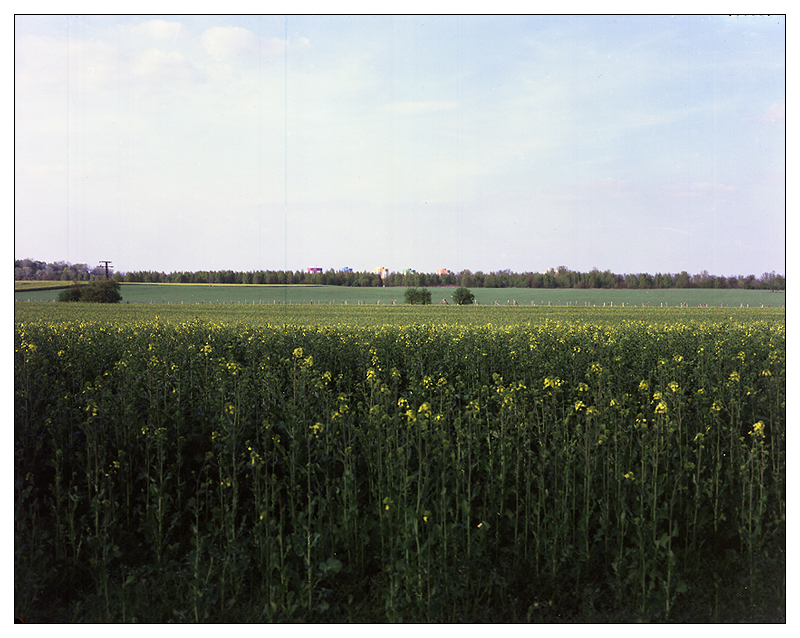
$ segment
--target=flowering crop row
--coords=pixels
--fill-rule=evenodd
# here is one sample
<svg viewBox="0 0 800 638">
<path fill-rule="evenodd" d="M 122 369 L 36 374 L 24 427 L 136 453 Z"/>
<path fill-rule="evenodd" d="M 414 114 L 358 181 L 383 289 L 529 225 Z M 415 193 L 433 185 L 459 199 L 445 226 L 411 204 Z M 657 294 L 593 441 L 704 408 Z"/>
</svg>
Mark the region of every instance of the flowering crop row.
<svg viewBox="0 0 800 638">
<path fill-rule="evenodd" d="M 37 615 L 47 598 L 54 608 L 77 609 L 75 600 L 108 618 L 155 620 L 538 620 L 597 617 L 707 619 L 690 601 L 704 600 L 704 590 L 738 578 L 755 598 L 765 591 L 763 575 L 782 563 L 785 547 L 785 325 L 782 315 L 737 322 L 700 320 L 686 311 L 687 322 L 602 324 L 555 321 L 513 326 L 418 324 L 332 327 L 139 318 L 122 322 L 18 320 L 15 327 L 15 602 L 22 614 Z M 148 582 L 171 594 L 156 600 Z"/>
</svg>

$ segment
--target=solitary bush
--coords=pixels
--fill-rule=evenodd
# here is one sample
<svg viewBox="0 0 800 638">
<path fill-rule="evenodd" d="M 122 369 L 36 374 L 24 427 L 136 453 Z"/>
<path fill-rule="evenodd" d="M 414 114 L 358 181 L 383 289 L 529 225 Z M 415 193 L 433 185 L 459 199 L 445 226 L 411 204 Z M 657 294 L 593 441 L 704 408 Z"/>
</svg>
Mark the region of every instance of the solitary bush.
<svg viewBox="0 0 800 638">
<path fill-rule="evenodd" d="M 81 286 L 76 283 L 68 289 L 61 292 L 58 297 L 58 301 L 77 301 L 101 303 L 119 303 L 122 299 L 120 291 L 120 284 L 112 279 L 98 279 L 85 286 Z"/>
<path fill-rule="evenodd" d="M 475 299 L 474 296 L 469 289 L 464 287 L 460 287 L 455 290 L 452 296 L 454 302 L 458 305 L 468 305 L 473 304 Z"/>
<path fill-rule="evenodd" d="M 61 291 L 58 296 L 58 301 L 63 302 L 80 301 L 82 296 L 82 287 L 75 281 L 70 288 Z"/>
<path fill-rule="evenodd" d="M 411 304 L 418 304 L 427 305 L 431 303 L 431 292 L 426 288 L 419 289 L 415 288 L 408 288 L 405 292 L 404 298 L 406 303 Z"/>
</svg>

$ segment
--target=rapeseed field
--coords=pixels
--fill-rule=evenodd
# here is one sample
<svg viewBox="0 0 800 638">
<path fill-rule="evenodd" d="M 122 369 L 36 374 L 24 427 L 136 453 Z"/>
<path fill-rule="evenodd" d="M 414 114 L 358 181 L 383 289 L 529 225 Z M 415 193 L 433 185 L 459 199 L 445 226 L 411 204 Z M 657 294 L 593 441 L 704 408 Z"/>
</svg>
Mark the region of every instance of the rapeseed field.
<svg viewBox="0 0 800 638">
<path fill-rule="evenodd" d="M 17 304 L 14 331 L 15 614 L 26 621 L 197 622 L 410 622 L 785 621 L 786 457 L 785 313 L 779 309 L 343 308 L 207 309 L 170 307 L 65 308 L 62 304 Z"/>
</svg>

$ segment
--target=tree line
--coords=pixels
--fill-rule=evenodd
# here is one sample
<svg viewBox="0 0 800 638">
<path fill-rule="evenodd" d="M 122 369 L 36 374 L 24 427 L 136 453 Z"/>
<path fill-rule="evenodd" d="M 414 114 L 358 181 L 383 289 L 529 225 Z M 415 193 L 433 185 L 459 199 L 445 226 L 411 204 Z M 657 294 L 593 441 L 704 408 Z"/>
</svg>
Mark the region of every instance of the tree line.
<svg viewBox="0 0 800 638">
<path fill-rule="evenodd" d="M 71 264 L 65 261 L 61 261 L 50 263 L 29 259 L 14 260 L 14 280 L 70 281 L 89 281 L 97 277 L 105 277 L 105 268 L 99 265 L 90 269 L 86 263 Z"/>
<path fill-rule="evenodd" d="M 276 270 L 235 271 L 231 270 L 162 272 L 146 271 L 114 272 L 111 278 L 118 282 L 164 283 L 247 284 L 295 285 L 302 284 L 371 287 L 432 287 L 443 286 L 477 288 L 645 289 L 683 289 L 692 288 L 725 289 L 785 290 L 785 277 L 772 271 L 761 275 L 715 276 L 707 272 L 691 275 L 685 271 L 678 273 L 634 273 L 620 274 L 594 269 L 588 272 L 573 271 L 564 266 L 544 272 L 529 272 L 517 273 L 506 270 L 488 272 L 464 270 L 445 274 L 391 272 L 384 280 L 376 273 L 332 270 L 311 273 L 304 271 Z M 90 270 L 86 264 L 52 263 L 24 259 L 15 261 L 15 280 L 42 280 L 85 281 L 104 276 L 105 270 L 99 266 Z"/>
</svg>

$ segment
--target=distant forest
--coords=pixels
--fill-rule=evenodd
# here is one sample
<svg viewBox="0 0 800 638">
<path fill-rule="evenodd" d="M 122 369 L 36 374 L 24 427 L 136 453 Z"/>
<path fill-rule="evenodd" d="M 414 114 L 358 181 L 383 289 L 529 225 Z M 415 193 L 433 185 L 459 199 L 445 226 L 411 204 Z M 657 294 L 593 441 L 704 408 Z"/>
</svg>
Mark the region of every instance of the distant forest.
<svg viewBox="0 0 800 638">
<path fill-rule="evenodd" d="M 181 272 L 133 271 L 125 273 L 114 272 L 111 277 L 118 282 L 235 284 L 304 284 L 373 287 L 463 286 L 469 288 L 551 288 L 574 289 L 680 289 L 697 288 L 722 289 L 785 290 L 785 277 L 775 272 L 743 276 L 714 276 L 705 271 L 699 274 L 639 273 L 616 274 L 608 271 L 577 272 L 561 266 L 544 272 L 516 273 L 506 270 L 487 273 L 466 271 L 444 273 L 391 272 L 383 279 L 376 273 L 333 269 L 323 272 L 289 271 L 209 271 Z M 15 260 L 15 280 L 86 281 L 105 276 L 105 269 L 101 265 L 90 269 L 86 264 L 71 264 L 63 261 L 50 263 L 28 259 Z"/>
</svg>

